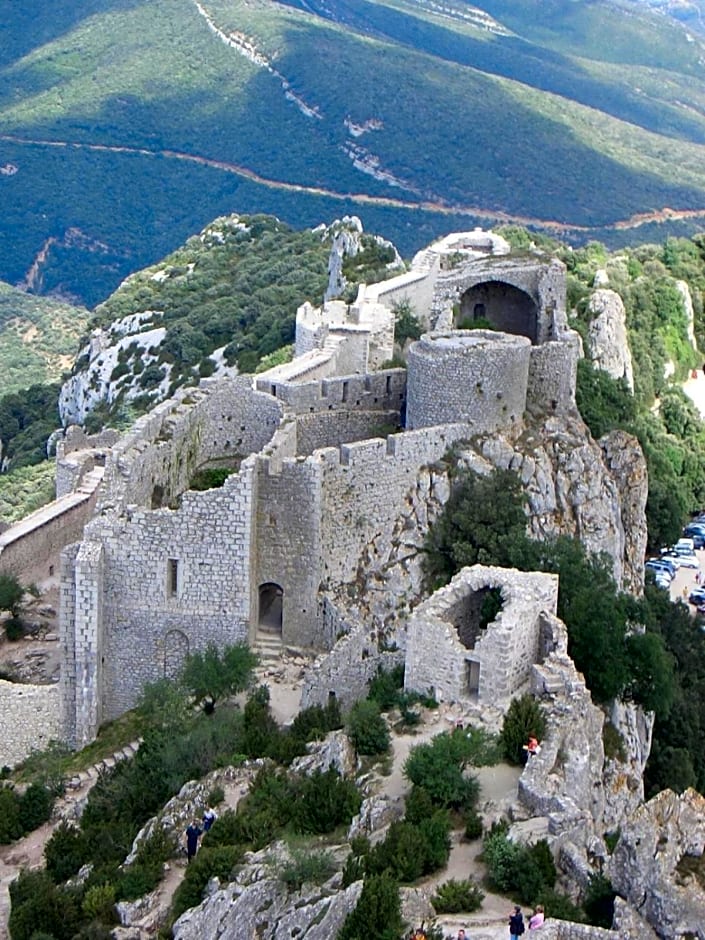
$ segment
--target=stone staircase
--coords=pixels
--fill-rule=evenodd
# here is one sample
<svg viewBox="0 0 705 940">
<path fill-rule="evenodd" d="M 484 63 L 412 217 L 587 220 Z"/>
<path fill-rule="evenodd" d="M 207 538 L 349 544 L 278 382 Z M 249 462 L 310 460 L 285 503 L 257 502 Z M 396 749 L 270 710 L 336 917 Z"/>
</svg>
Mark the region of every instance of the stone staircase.
<svg viewBox="0 0 705 940">
<path fill-rule="evenodd" d="M 254 642 L 251 648 L 257 655 L 262 663 L 270 663 L 280 659 L 284 649 L 280 630 L 259 625 L 257 629 Z"/>
<path fill-rule="evenodd" d="M 142 738 L 132 741 L 120 750 L 115 752 L 108 757 L 97 762 L 86 770 L 82 771 L 75 775 L 67 781 L 66 786 L 67 791 L 82 789 L 86 786 L 95 783 L 101 773 L 112 768 L 119 762 L 134 756 L 142 742 Z"/>
</svg>

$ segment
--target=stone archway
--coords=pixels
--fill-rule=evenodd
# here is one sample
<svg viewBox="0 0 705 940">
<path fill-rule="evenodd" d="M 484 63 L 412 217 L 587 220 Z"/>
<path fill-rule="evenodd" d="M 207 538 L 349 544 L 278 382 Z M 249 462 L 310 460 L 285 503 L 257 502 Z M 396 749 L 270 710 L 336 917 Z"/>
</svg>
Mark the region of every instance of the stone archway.
<svg viewBox="0 0 705 940">
<path fill-rule="evenodd" d="M 283 622 L 283 587 L 273 582 L 267 582 L 260 585 L 258 593 L 259 600 L 258 609 L 258 630 L 282 636 Z"/>
<path fill-rule="evenodd" d="M 460 308 L 454 325 L 458 328 L 471 328 L 474 324 L 483 325 L 489 324 L 493 328 L 504 332 L 528 337 L 534 345 L 538 342 L 538 311 L 536 303 L 528 293 L 506 282 L 494 280 L 480 282 L 466 289 L 460 296 Z"/>
<path fill-rule="evenodd" d="M 164 678 L 169 679 L 176 679 L 181 673 L 185 660 L 189 653 L 190 649 L 189 639 L 183 631 L 176 629 L 171 629 L 165 634 L 164 641 L 164 655 L 163 670 Z"/>
</svg>

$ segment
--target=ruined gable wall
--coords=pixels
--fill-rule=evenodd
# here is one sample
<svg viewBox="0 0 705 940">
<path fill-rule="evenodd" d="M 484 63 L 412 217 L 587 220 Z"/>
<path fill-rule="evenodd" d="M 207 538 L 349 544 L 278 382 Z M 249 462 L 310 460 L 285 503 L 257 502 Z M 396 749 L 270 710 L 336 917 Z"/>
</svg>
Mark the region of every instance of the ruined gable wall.
<svg viewBox="0 0 705 940">
<path fill-rule="evenodd" d="M 104 505 L 130 504 L 151 507 L 156 486 L 161 491 L 163 504 L 168 504 L 187 488 L 193 473 L 204 464 L 217 460 L 233 461 L 262 449 L 271 438 L 281 419 L 281 407 L 274 398 L 252 390 L 250 375 L 233 379 L 204 381 L 197 389 L 180 389 L 174 398 L 158 406 L 136 423 L 133 432 L 121 440 L 112 450 L 106 464 Z"/>
<path fill-rule="evenodd" d="M 322 472 L 321 539 L 323 585 L 334 587 L 355 581 L 361 567 L 367 565 L 366 552 L 373 542 L 391 538 L 394 526 L 406 505 L 408 493 L 415 486 L 419 467 L 437 462 L 454 442 L 468 437 L 470 430 L 467 425 L 456 424 L 393 435 L 385 441 L 381 439 L 343 445 L 338 449 L 331 448 L 318 451 L 309 459 L 320 462 Z"/>
<path fill-rule="evenodd" d="M 218 645 L 247 641 L 251 612 L 250 582 L 254 470 L 255 457 L 245 460 L 239 473 L 231 475 L 221 488 L 200 493 L 184 492 L 179 510 L 134 511 L 123 517 L 98 518 L 87 528 L 87 536 L 104 546 L 104 583 L 102 607 L 104 619 L 104 653 L 105 657 L 103 719 L 111 718 L 133 706 L 144 683 L 164 677 L 170 655 L 167 634 L 174 629 L 182 632 L 188 650 L 203 649 L 210 641 Z M 176 592 L 172 592 L 170 562 L 177 562 Z"/>
<path fill-rule="evenodd" d="M 253 595 L 257 596 L 260 585 L 270 582 L 277 584 L 283 589 L 282 604 L 282 639 L 285 644 L 295 647 L 321 647 L 325 645 L 318 626 L 318 589 L 320 581 L 320 535 L 321 523 L 320 474 L 316 465 L 308 461 L 285 459 L 277 466 L 274 460 L 262 458 L 257 463 L 256 547 L 255 551 Z"/>
</svg>

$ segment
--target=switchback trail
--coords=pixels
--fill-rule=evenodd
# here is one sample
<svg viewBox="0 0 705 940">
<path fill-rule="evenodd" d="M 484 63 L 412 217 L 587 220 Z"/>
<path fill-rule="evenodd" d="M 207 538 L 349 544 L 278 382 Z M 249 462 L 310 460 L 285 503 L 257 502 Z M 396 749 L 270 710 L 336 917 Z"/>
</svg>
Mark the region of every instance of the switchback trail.
<svg viewBox="0 0 705 940">
<path fill-rule="evenodd" d="M 705 207 L 697 209 L 674 209 L 667 207 L 598 226 L 588 226 L 508 213 L 500 210 L 430 201 L 414 201 L 385 196 L 376 196 L 364 193 L 344 193 L 329 189 L 267 178 L 246 167 L 230 162 L 168 149 L 159 150 L 117 145 L 97 144 L 78 141 L 26 138 L 2 133 L 0 140 L 18 145 L 50 148 L 68 148 L 98 152 L 156 157 L 192 163 L 238 176 L 271 189 L 312 195 L 359 204 L 414 210 L 441 215 L 465 215 L 500 223 L 533 226 L 557 233 L 604 231 L 618 231 L 637 228 L 648 223 L 670 220 L 705 219 Z"/>
</svg>

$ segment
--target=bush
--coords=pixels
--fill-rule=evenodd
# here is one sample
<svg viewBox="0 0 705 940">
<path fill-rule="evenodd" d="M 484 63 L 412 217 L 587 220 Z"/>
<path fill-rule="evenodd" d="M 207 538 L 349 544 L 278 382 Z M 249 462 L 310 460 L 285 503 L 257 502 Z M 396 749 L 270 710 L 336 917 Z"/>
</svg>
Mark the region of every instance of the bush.
<svg viewBox="0 0 705 940">
<path fill-rule="evenodd" d="M 483 825 L 482 818 L 475 812 L 467 814 L 464 837 L 469 841 L 473 841 L 483 836 Z"/>
<path fill-rule="evenodd" d="M 464 775 L 463 771 L 472 750 L 472 744 L 461 729 L 452 733 L 445 732 L 438 735 L 430 743 L 418 745 L 412 749 L 404 765 L 404 774 L 414 784 L 427 790 L 435 806 L 444 808 L 462 810 L 470 809 L 475 806 L 479 793 L 479 785 L 476 778 L 469 778 Z"/>
<path fill-rule="evenodd" d="M 5 621 L 4 627 L 7 640 L 11 642 L 15 642 L 23 638 L 25 632 L 23 622 L 17 617 L 12 617 Z"/>
<path fill-rule="evenodd" d="M 583 904 L 587 920 L 591 925 L 608 929 L 612 927 L 614 912 L 614 902 L 616 894 L 608 878 L 600 874 L 596 874 L 591 877 Z"/>
<path fill-rule="evenodd" d="M 82 904 L 82 910 L 85 916 L 92 920 L 98 920 L 108 924 L 117 922 L 115 907 L 115 888 L 109 884 L 91 886 L 85 893 Z"/>
<path fill-rule="evenodd" d="M 20 821 L 24 832 L 32 831 L 50 819 L 54 798 L 51 792 L 43 785 L 36 783 L 32 783 L 27 788 L 24 794 L 20 797 L 19 804 Z"/>
<path fill-rule="evenodd" d="M 364 755 L 376 755 L 386 753 L 390 746 L 390 736 L 388 727 L 384 719 L 381 715 L 379 705 L 375 702 L 368 700 L 363 700 L 354 704 L 347 719 L 347 732 L 353 745 L 358 753 Z"/>
<path fill-rule="evenodd" d="M 10 886 L 11 908 L 9 923 L 10 934 L 13 940 L 31 940 L 36 933 L 45 932 L 55 940 L 73 940 L 74 936 L 79 932 L 82 918 L 80 896 L 77 892 L 63 890 L 55 886 L 47 873 L 43 871 L 23 872 Z"/>
<path fill-rule="evenodd" d="M 458 881 L 452 879 L 439 885 L 435 894 L 431 897 L 431 902 L 437 914 L 470 913 L 479 909 L 485 896 L 479 887 L 471 880 Z"/>
<path fill-rule="evenodd" d="M 0 610 L 5 610 L 10 612 L 13 618 L 17 618 L 21 610 L 25 589 L 16 577 L 11 574 L 4 573 L 0 575 Z"/>
<path fill-rule="evenodd" d="M 291 853 L 291 859 L 280 868 L 279 876 L 289 890 L 299 891 L 304 883 L 321 885 L 330 878 L 336 870 L 335 861 L 331 853 L 324 851 L 296 850 Z"/>
<path fill-rule="evenodd" d="M 314 773 L 302 778 L 293 785 L 291 794 L 292 824 L 296 830 L 303 833 L 320 834 L 329 832 L 342 824 L 348 825 L 359 810 L 362 798 L 354 782 L 342 778 L 334 768 L 330 767 L 327 771 Z"/>
<path fill-rule="evenodd" d="M 401 913 L 398 887 L 396 881 L 387 874 L 366 876 L 358 903 L 355 908 L 347 917 L 338 935 L 338 940 L 369 940 L 373 937 L 377 940 L 399 940 L 404 928 Z"/>
<path fill-rule="evenodd" d="M 367 698 L 376 702 L 382 712 L 390 711 L 398 705 L 404 682 L 404 665 L 399 665 L 388 671 L 379 666 L 376 674 L 370 682 Z"/>
<path fill-rule="evenodd" d="M 540 741 L 545 732 L 545 718 L 538 702 L 531 695 L 527 694 L 512 700 L 505 716 L 500 737 L 505 756 L 510 763 L 517 764 L 522 764 L 526 761 L 527 753 L 523 748 L 527 741 L 529 736 L 534 734 Z"/>
<path fill-rule="evenodd" d="M 44 853 L 46 864 L 46 871 L 56 883 L 64 882 L 75 874 L 87 860 L 89 856 L 89 848 L 81 830 L 63 821 L 55 830 L 45 846 Z"/>
<path fill-rule="evenodd" d="M 18 798 L 14 790 L 8 786 L 4 786 L 0 788 L 0 844 L 7 844 L 20 837 L 23 833 L 20 817 L 20 806 Z"/>
<path fill-rule="evenodd" d="M 487 867 L 488 879 L 493 887 L 503 893 L 519 897 L 524 904 L 533 904 L 542 899 L 545 893 L 553 890 L 556 877 L 555 865 L 547 841 L 541 840 L 532 846 L 523 846 L 510 841 L 507 836 L 507 829 L 505 825 L 494 825 L 483 841 L 483 858 Z"/>
</svg>

